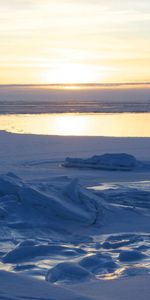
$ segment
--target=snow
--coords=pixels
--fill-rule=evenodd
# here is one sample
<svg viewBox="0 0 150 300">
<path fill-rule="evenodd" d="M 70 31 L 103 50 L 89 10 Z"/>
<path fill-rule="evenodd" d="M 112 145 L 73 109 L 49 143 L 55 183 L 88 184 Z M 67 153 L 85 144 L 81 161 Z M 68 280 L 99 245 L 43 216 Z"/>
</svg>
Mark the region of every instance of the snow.
<svg viewBox="0 0 150 300">
<path fill-rule="evenodd" d="M 0 280 L 1 284 L 0 289 L 1 300 L 11 299 L 12 300 L 22 300 L 26 299 L 28 300 L 32 299 L 37 300 L 56 300 L 60 299 L 65 300 L 100 300 L 111 300 L 113 299 L 118 300 L 122 299 L 123 300 L 129 299 L 148 300 L 149 298 L 149 290 L 150 276 L 144 276 L 124 278 L 119 280 L 114 280 L 98 282 L 99 281 L 93 281 L 86 283 L 75 284 L 71 289 L 71 286 L 67 287 L 60 286 L 58 285 L 54 285 L 49 282 L 36 280 L 35 279 L 27 278 L 8 272 L 0 271 Z"/>
<path fill-rule="evenodd" d="M 1 284 L 0 289 L 0 299 L 3 300 L 9 299 L 14 300 L 18 300 L 16 299 L 22 300 L 26 299 L 43 300 L 56 300 L 60 299 L 65 300 L 71 300 L 69 299 L 76 300 L 90 300 L 93 298 L 86 296 L 80 295 L 80 293 L 72 291 L 66 288 L 52 285 L 51 283 L 47 283 L 46 281 L 42 281 L 29 278 L 30 279 L 22 277 L 24 276 L 19 276 L 15 274 L 3 271 L 0 271 L 0 280 Z"/>
<path fill-rule="evenodd" d="M 143 300 L 148 300 L 149 298 L 149 283 L 150 277 L 148 276 L 140 276 L 136 278 L 135 277 L 129 278 L 124 278 L 117 280 L 113 280 L 97 282 L 89 282 L 85 284 L 82 284 L 74 285 L 74 290 L 76 291 L 77 290 L 84 295 L 86 294 L 87 297 L 92 297 L 92 299 L 111 300 L 113 299 L 118 300 L 136 299 Z"/>
<path fill-rule="evenodd" d="M 0 163 L 1 167 L 0 174 L 0 300 L 8 299 L 63 300 L 95 300 L 130 300 L 135 298 L 139 300 L 149 300 L 149 263 L 150 239 L 149 228 L 150 206 L 150 158 L 149 154 L 150 138 L 144 138 L 64 137 L 12 134 L 0 131 Z M 66 157 L 74 157 L 72 168 L 67 168 L 63 166 Z"/>
</svg>

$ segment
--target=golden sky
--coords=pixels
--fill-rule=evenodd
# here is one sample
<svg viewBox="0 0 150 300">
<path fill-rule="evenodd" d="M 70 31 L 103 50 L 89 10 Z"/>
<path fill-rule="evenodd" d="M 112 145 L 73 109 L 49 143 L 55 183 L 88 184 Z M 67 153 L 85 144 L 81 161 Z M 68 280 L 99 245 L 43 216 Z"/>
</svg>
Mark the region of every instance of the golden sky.
<svg viewBox="0 0 150 300">
<path fill-rule="evenodd" d="M 0 31 L 0 84 L 13 84 L 56 83 L 85 83 L 94 82 L 98 83 L 113 82 L 146 82 L 150 81 L 150 0 L 128 0 L 124 1 L 120 0 L 57 0 L 53 1 L 49 0 L 0 0 L 0 18 L 1 22 Z"/>
</svg>

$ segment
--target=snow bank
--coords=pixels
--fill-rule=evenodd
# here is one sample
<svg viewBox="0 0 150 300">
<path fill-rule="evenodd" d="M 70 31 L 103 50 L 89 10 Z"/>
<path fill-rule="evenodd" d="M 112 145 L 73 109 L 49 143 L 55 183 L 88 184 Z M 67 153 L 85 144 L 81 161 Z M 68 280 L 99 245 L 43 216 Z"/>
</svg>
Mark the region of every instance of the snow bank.
<svg viewBox="0 0 150 300">
<path fill-rule="evenodd" d="M 81 294 L 77 290 L 76 292 L 66 288 L 58 285 L 54 285 L 49 282 L 34 279 L 30 278 L 25 278 L 24 276 L 20 276 L 16 274 L 0 270 L 0 299 L 3 300 L 7 300 L 5 299 L 12 300 L 32 300 L 30 299 L 39 300 L 59 300 L 57 299 L 64 300 L 92 300 L 93 298 L 86 295 L 85 296 Z"/>
<path fill-rule="evenodd" d="M 65 286 L 59 284 L 55 285 L 50 282 L 48 282 L 30 278 L 26 278 L 10 272 L 0 271 L 0 299 L 2 300 L 7 299 L 18 300 L 27 300 L 31 299 L 38 300 L 51 300 L 49 299 L 58 300 L 100 300 L 111 300 L 134 300 L 132 299 L 141 300 L 149 300 L 150 288 L 150 275 L 143 276 L 123 278 L 118 280 L 112 280 L 102 281 L 94 280 L 80 283 L 72 285 L 70 284 L 68 288 Z"/>
<path fill-rule="evenodd" d="M 137 166 L 137 162 L 136 158 L 132 155 L 127 154 L 123 153 L 114 153 L 110 154 L 96 155 L 86 159 L 77 158 L 73 158 L 67 157 L 64 163 L 63 164 L 64 167 L 68 167 L 85 168 L 104 169 L 105 170 L 123 170 L 128 171 L 133 169 Z"/>
</svg>

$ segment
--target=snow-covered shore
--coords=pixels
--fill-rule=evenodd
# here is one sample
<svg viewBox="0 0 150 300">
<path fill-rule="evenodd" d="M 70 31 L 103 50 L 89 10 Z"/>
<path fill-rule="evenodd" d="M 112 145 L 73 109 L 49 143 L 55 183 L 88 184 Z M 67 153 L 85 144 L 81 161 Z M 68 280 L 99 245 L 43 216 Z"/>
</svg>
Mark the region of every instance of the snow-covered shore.
<svg viewBox="0 0 150 300">
<path fill-rule="evenodd" d="M 88 137 L 54 136 L 46 136 L 22 134 L 14 134 L 2 131 L 0 133 L 0 153 L 1 173 L 12 172 L 24 178 L 30 179 L 30 178 L 34 179 L 46 177 L 53 178 L 56 176 L 68 176 L 78 177 L 82 179 L 89 177 L 91 181 L 93 177 L 96 178 L 97 182 L 110 182 L 118 180 L 126 181 L 139 180 L 146 180 L 150 178 L 149 172 L 146 172 L 146 169 L 132 173 L 105 172 L 96 170 L 85 171 L 72 169 L 68 170 L 62 167 L 61 164 L 65 161 L 66 157 L 87 158 L 96 155 L 101 155 L 105 153 L 127 153 L 135 156 L 137 160 L 149 162 L 150 158 L 149 150 L 150 148 L 150 138 L 124 138 L 102 137 Z"/>
<path fill-rule="evenodd" d="M 80 284 L 73 287 L 65 287 L 55 286 L 51 284 L 46 282 L 33 279 L 29 279 L 18 275 L 2 271 L 0 271 L 0 281 L 1 285 L 0 290 L 0 299 L 3 300 L 9 299 L 14 300 L 22 300 L 26 299 L 28 300 L 32 299 L 37 300 L 59 300 L 57 299 L 66 300 L 111 300 L 113 299 L 118 300 L 122 299 L 123 300 L 129 299 L 148 300 L 149 298 L 149 288 L 150 278 L 149 276 L 126 278 L 118 280 L 112 281 L 99 282 L 97 281 L 86 284 Z"/>
<path fill-rule="evenodd" d="M 13 134 L 1 131 L 0 136 L 0 237 L 0 299 L 30 299 L 41 300 L 56 299 L 65 300 L 69 299 L 76 300 L 88 299 L 113 300 L 130 300 L 136 297 L 137 300 L 149 300 L 149 258 L 150 242 L 149 227 L 150 205 L 150 138 L 68 137 Z M 67 168 L 63 167 L 66 157 L 72 157 L 86 159 L 95 155 L 101 155 L 106 153 L 126 153 L 134 156 L 139 165 L 130 170 L 114 169 L 107 168 L 107 170 L 83 168 Z"/>
</svg>

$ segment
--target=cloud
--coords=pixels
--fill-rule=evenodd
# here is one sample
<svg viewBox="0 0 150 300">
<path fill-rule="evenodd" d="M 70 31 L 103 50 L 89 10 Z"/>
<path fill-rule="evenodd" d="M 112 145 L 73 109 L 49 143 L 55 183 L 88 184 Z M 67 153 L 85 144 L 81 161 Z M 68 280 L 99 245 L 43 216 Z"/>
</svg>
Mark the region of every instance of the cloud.
<svg viewBox="0 0 150 300">
<path fill-rule="evenodd" d="M 13 9 L 13 10 L 26 8 L 29 9 L 27 8 L 31 8 L 35 6 L 36 2 L 35 0 L 4 0 L 6 1 L 0 0 L 0 7 L 2 8 Z"/>
<path fill-rule="evenodd" d="M 124 1 L 116 0 L 28 0 L 0 0 L 0 17 L 1 21 L 0 32 L 1 45 L 0 50 L 1 63 L 7 74 L 12 71 L 7 71 L 8 67 L 13 65 L 20 72 L 21 67 L 30 66 L 37 69 L 43 67 L 52 71 L 52 66 L 56 65 L 56 60 L 61 65 L 67 63 L 77 64 L 82 63 L 99 67 L 100 72 L 103 65 L 107 67 L 108 65 L 114 69 L 114 76 L 118 68 L 123 68 L 121 61 L 124 61 L 128 69 L 126 72 L 131 73 L 132 66 L 135 71 L 135 64 L 132 59 L 136 58 L 139 69 L 138 73 L 142 76 L 147 79 L 149 75 L 148 67 L 150 56 L 148 51 L 150 46 L 150 12 L 150 0 L 128 0 Z M 143 64 L 141 61 L 142 57 L 146 59 L 147 63 Z M 38 70 L 33 71 L 35 77 Z"/>
</svg>

